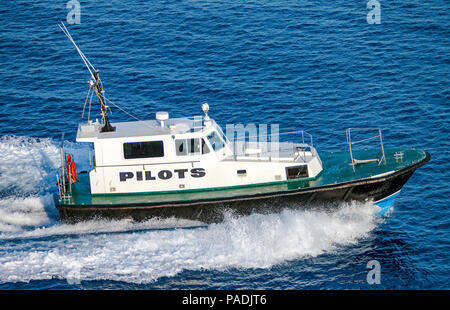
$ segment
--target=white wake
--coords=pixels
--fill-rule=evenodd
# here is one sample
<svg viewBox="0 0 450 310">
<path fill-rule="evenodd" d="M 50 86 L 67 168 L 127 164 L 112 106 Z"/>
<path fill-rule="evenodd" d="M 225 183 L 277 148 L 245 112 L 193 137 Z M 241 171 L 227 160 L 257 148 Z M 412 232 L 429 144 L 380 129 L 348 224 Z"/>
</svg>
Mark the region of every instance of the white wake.
<svg viewBox="0 0 450 310">
<path fill-rule="evenodd" d="M 226 216 L 224 222 L 206 226 L 199 222 L 170 219 L 160 220 L 156 219 L 134 224 L 131 220 L 111 221 L 93 221 L 71 225 L 61 224 L 53 202 L 52 191 L 57 189 L 54 183 L 54 171 L 59 163 L 59 150 L 54 141 L 14 137 L 0 138 L 0 172 L 2 176 L 0 186 L 0 283 L 41 279 L 114 280 L 136 283 L 148 283 L 165 276 L 173 276 L 184 270 L 225 270 L 229 268 L 267 268 L 287 261 L 311 257 L 340 250 L 369 236 L 381 219 L 377 216 L 378 208 L 372 204 L 345 204 L 333 212 L 313 210 L 286 210 L 276 214 L 256 214 L 242 217 Z M 79 158 L 87 151 L 76 144 L 68 144 L 68 148 Z M 29 168 L 28 177 L 23 176 L 25 168 Z"/>
</svg>

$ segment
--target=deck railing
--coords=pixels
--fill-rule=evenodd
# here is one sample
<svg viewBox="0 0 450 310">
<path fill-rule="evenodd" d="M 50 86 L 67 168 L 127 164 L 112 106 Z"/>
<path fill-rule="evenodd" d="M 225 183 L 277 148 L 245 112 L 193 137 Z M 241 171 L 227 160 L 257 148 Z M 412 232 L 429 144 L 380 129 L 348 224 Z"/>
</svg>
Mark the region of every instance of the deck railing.
<svg viewBox="0 0 450 310">
<path fill-rule="evenodd" d="M 321 163 L 320 157 L 313 145 L 313 136 L 307 132 L 302 130 L 303 131 L 295 131 L 279 133 L 274 135 L 270 134 L 264 135 L 257 135 L 233 139 L 232 140 L 233 156 L 234 160 L 244 157 L 269 161 L 272 161 L 274 154 L 287 153 L 290 155 L 286 160 L 293 161 L 297 161 L 302 158 L 303 162 L 307 162 L 307 158 L 310 153 L 312 157 L 317 157 Z M 283 142 L 279 142 L 279 135 L 287 135 L 289 134 L 296 134 L 301 135 L 301 143 Z M 256 149 L 261 149 L 260 153 L 247 152 L 247 151 Z M 258 141 L 245 141 L 252 139 L 250 138 L 258 139 Z M 272 137 L 276 137 L 277 141 L 272 141 Z M 281 156 L 274 156 L 279 160 Z M 309 144 L 304 142 L 309 140 Z M 264 139 L 264 142 L 259 140 Z M 275 150 L 272 149 L 275 145 Z"/>
<path fill-rule="evenodd" d="M 70 200 L 72 197 L 72 183 L 71 179 L 70 170 L 69 171 L 69 175 L 67 181 L 66 179 L 65 172 L 64 174 L 65 168 L 63 167 L 59 167 L 57 171 L 57 176 L 56 174 L 58 189 L 59 200 Z"/>
<path fill-rule="evenodd" d="M 380 128 L 347 128 L 346 133 L 347 143 L 349 147 L 351 162 L 354 172 L 357 165 L 372 162 L 377 162 L 379 166 L 382 162 L 386 163 L 386 159 L 384 149 L 381 130 Z M 356 144 L 372 140 L 374 139 L 379 139 L 380 143 L 381 151 L 382 155 L 381 158 L 369 159 L 358 159 L 354 158 L 352 146 Z M 368 137 L 364 139 L 356 141 L 352 140 L 351 133 L 353 131 L 377 131 L 378 133 L 377 135 Z"/>
<path fill-rule="evenodd" d="M 62 133 L 60 150 L 61 162 L 61 166 L 57 170 L 56 176 L 57 180 L 58 192 L 60 200 L 70 200 L 72 197 L 72 180 L 71 169 L 67 169 L 67 174 L 66 171 L 67 163 L 65 159 L 65 155 L 63 146 L 64 142 L 64 133 Z"/>
</svg>

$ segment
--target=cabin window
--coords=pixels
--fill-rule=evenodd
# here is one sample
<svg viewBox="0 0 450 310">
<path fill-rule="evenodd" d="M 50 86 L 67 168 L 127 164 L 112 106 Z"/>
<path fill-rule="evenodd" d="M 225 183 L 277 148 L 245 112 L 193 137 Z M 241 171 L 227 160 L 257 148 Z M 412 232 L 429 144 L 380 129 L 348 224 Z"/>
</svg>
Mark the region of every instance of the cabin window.
<svg viewBox="0 0 450 310">
<path fill-rule="evenodd" d="M 202 147 L 202 154 L 206 154 L 210 152 L 209 148 L 204 139 L 201 139 Z"/>
<path fill-rule="evenodd" d="M 149 142 L 132 142 L 123 144 L 124 154 L 125 159 L 151 158 L 154 157 L 164 157 L 164 152 L 163 141 L 153 141 Z"/>
<path fill-rule="evenodd" d="M 216 131 L 214 131 L 206 137 L 208 138 L 208 139 L 211 144 L 211 145 L 215 152 L 223 148 L 224 147 L 224 143 L 220 138 Z"/>
<path fill-rule="evenodd" d="M 189 155 L 196 155 L 205 154 L 209 153 L 209 149 L 207 145 L 204 140 L 204 139 L 197 138 L 193 138 L 191 139 L 179 139 L 175 140 L 175 143 L 176 153 L 178 156 Z"/>
<path fill-rule="evenodd" d="M 180 156 L 181 155 L 187 155 L 187 143 L 186 139 L 179 139 L 175 140 L 176 155 Z"/>
<path fill-rule="evenodd" d="M 302 166 L 286 167 L 286 169 L 287 179 L 290 180 L 291 179 L 306 178 L 308 177 L 308 170 L 306 165 L 300 165 Z"/>
</svg>

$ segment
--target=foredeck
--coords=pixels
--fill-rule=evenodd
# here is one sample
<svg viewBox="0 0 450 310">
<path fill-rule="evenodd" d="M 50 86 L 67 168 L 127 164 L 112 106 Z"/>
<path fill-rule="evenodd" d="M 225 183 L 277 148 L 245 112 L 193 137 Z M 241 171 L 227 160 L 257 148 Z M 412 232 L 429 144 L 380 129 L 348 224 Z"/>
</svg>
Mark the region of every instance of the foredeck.
<svg viewBox="0 0 450 310">
<path fill-rule="evenodd" d="M 325 153 L 321 155 L 323 166 L 323 171 L 319 176 L 313 179 L 301 179 L 258 184 L 245 185 L 223 188 L 211 188 L 199 190 L 182 190 L 174 192 L 165 192 L 134 194 L 124 194 L 90 195 L 88 174 L 79 174 L 79 182 L 72 185 L 72 200 L 60 201 L 58 205 L 112 205 L 157 204 L 172 202 L 188 202 L 207 199 L 222 199 L 290 191 L 308 188 L 313 188 L 371 178 L 386 176 L 397 171 L 414 165 L 426 159 L 427 153 L 421 150 L 407 149 L 391 149 L 385 151 L 386 157 L 386 163 L 370 162 L 356 166 L 354 172 L 348 152 Z M 355 157 L 364 158 L 376 157 L 378 150 L 368 151 L 358 151 L 353 153 Z M 398 156 L 400 151 L 403 156 Z"/>
</svg>

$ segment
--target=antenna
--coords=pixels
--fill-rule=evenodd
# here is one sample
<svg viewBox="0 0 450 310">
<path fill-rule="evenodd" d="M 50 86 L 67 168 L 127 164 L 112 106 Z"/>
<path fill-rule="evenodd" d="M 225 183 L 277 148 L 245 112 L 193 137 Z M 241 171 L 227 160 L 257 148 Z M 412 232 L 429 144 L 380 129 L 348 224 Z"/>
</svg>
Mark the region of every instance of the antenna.
<svg viewBox="0 0 450 310">
<path fill-rule="evenodd" d="M 105 104 L 105 100 L 103 86 L 100 79 L 99 74 L 99 70 L 96 70 L 95 68 L 76 44 L 63 22 L 61 22 L 61 25 L 58 24 L 59 27 L 69 39 L 72 42 L 83 61 L 86 67 L 90 73 L 92 78 L 91 85 L 94 89 L 99 99 L 101 108 L 101 114 L 104 121 L 104 125 L 101 129 L 101 132 L 109 132 L 114 131 L 114 129 L 109 122 L 107 114 L 107 110 L 108 106 Z"/>
</svg>

